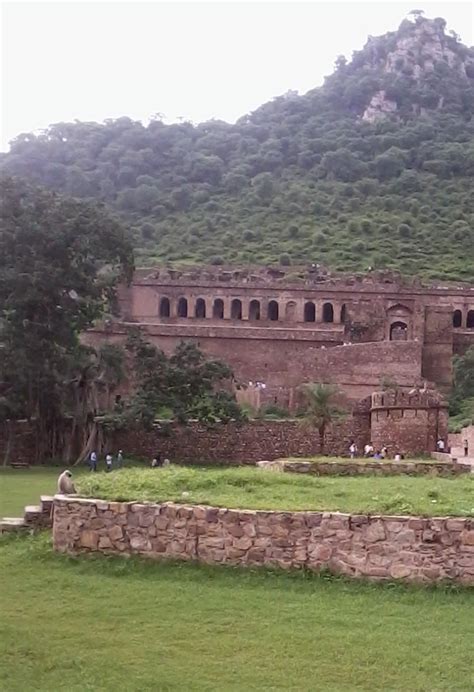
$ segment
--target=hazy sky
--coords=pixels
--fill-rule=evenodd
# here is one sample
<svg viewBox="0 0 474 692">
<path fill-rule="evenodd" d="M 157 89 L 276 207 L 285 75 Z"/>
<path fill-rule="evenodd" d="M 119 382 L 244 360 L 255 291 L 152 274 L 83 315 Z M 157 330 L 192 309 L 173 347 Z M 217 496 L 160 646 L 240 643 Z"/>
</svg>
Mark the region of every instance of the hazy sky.
<svg viewBox="0 0 474 692">
<path fill-rule="evenodd" d="M 145 121 L 159 111 L 169 122 L 181 117 L 197 122 L 212 118 L 233 121 L 273 97 L 292 89 L 302 93 L 322 83 L 323 77 L 331 72 L 336 56 L 361 48 L 368 34 L 377 35 L 396 28 L 410 9 L 423 9 L 428 17 L 443 16 L 468 46 L 474 43 L 474 2 L 439 1 L 433 2 L 382 0 L 375 2 L 338 1 L 326 2 L 179 2 L 40 2 L 2 2 L 2 72 L 1 149 L 8 149 L 7 142 L 20 133 L 44 128 L 52 123 L 77 119 L 100 121 L 125 115 Z"/>
</svg>

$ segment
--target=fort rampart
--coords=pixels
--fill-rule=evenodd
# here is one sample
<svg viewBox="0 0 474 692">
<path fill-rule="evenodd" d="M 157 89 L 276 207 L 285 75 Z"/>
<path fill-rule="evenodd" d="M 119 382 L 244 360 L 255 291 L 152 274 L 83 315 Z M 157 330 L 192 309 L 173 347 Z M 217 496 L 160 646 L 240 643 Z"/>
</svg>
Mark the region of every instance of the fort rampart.
<svg viewBox="0 0 474 692">
<path fill-rule="evenodd" d="M 55 550 L 70 554 L 97 552 L 125 555 L 137 555 L 157 559 L 193 560 L 204 563 L 289 568 L 304 568 L 316 571 L 327 569 L 337 574 L 381 580 L 398 579 L 417 582 L 433 582 L 449 580 L 463 584 L 474 584 L 474 523 L 470 518 L 354 515 L 334 512 L 295 512 L 238 510 L 201 506 L 185 506 L 168 503 L 161 504 L 107 501 L 56 496 L 54 504 L 53 542 Z"/>
</svg>

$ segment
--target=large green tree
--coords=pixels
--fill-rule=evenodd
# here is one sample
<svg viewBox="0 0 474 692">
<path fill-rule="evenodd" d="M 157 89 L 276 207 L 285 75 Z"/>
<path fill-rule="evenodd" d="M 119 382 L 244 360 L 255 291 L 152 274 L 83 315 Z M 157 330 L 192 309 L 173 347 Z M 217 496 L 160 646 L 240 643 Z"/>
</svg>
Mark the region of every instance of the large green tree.
<svg viewBox="0 0 474 692">
<path fill-rule="evenodd" d="M 107 377 L 104 361 L 92 350 L 80 344 L 80 334 L 107 312 L 114 309 L 117 282 L 129 279 L 133 268 L 133 256 L 123 226 L 103 208 L 60 196 L 17 179 L 5 178 L 0 183 L 0 352 L 0 417 L 5 422 L 15 418 L 23 417 L 35 422 L 38 459 L 61 454 L 70 443 L 65 441 L 72 419 L 83 421 L 90 413 L 88 408 L 92 401 L 85 373 L 95 371 L 103 380 Z"/>
<path fill-rule="evenodd" d="M 130 394 L 122 399 L 116 410 L 102 418 L 102 424 L 107 428 L 112 428 L 136 425 L 150 427 L 158 415 L 165 409 L 178 421 L 185 423 L 191 418 L 208 423 L 219 421 L 226 422 L 231 419 L 241 419 L 243 415 L 232 390 L 234 378 L 232 370 L 224 362 L 207 357 L 194 343 L 180 342 L 172 355 L 168 356 L 160 349 L 146 340 L 140 330 L 132 330 L 124 347 L 127 354 L 128 370 L 132 374 L 129 382 Z"/>
</svg>

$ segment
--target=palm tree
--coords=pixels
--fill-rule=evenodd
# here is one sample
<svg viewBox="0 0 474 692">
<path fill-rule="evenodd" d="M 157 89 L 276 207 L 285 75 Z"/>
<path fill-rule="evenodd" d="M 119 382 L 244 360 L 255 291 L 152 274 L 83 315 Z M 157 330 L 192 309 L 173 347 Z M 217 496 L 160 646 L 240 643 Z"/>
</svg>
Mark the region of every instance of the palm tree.
<svg viewBox="0 0 474 692">
<path fill-rule="evenodd" d="M 335 386 L 326 384 L 314 383 L 304 383 L 300 388 L 304 398 L 305 404 L 304 414 L 302 420 L 303 424 L 311 428 L 318 430 L 320 439 L 320 451 L 323 455 L 325 444 L 325 434 L 328 425 L 344 417 L 345 413 L 335 402 L 335 398 L 340 394 L 339 389 Z"/>
</svg>

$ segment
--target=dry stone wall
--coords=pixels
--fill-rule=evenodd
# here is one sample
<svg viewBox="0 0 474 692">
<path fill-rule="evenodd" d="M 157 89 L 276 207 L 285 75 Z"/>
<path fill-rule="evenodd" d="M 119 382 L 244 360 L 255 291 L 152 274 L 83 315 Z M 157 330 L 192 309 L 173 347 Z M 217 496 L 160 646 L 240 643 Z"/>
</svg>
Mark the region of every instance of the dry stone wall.
<svg viewBox="0 0 474 692">
<path fill-rule="evenodd" d="M 397 579 L 420 582 L 450 580 L 464 584 L 474 584 L 474 520 L 469 518 L 353 515 L 333 512 L 295 512 L 236 510 L 215 507 L 107 501 L 56 496 L 54 503 L 53 540 L 56 551 L 71 554 L 98 552 L 144 556 L 148 558 L 193 560 L 206 563 L 291 568 L 306 568 L 316 571 L 328 569 L 335 573 L 379 580 Z"/>
<path fill-rule="evenodd" d="M 435 461 L 406 462 L 367 460 L 344 462 L 340 461 L 330 462 L 292 461 L 280 463 L 282 471 L 292 473 L 304 473 L 322 476 L 358 476 L 362 475 L 379 476 L 407 475 L 412 476 L 428 475 L 446 477 L 455 476 L 470 472 L 470 467 L 451 462 Z M 272 464 L 276 462 L 262 462 Z"/>
</svg>

